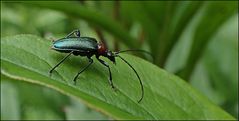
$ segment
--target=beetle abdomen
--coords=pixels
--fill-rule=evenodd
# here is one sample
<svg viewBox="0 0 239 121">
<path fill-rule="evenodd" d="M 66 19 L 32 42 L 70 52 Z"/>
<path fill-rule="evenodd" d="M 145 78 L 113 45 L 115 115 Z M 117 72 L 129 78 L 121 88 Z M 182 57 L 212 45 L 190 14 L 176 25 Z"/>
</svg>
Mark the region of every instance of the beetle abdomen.
<svg viewBox="0 0 239 121">
<path fill-rule="evenodd" d="M 98 46 L 96 45 L 98 45 L 97 41 L 93 38 L 85 37 L 75 37 L 73 38 L 66 38 L 60 39 L 56 41 L 53 43 L 53 47 L 52 48 L 58 51 L 63 52 L 79 51 L 80 52 L 92 52 L 97 51 Z"/>
</svg>

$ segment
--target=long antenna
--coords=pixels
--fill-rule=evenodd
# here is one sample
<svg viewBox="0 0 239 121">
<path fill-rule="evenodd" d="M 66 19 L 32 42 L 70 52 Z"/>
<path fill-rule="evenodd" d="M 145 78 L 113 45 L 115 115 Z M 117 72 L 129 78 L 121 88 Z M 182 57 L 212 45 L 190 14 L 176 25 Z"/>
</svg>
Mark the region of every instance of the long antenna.
<svg viewBox="0 0 239 121">
<path fill-rule="evenodd" d="M 125 59 L 120 56 L 121 55 L 116 54 L 116 57 L 118 57 L 122 60 L 132 69 L 134 70 L 132 71 L 134 71 L 136 75 L 139 80 L 139 82 L 141 86 L 141 97 L 138 101 L 138 103 L 143 99 L 144 95 L 144 90 L 142 82 L 138 74 L 131 64 L 128 63 Z"/>
<path fill-rule="evenodd" d="M 128 52 L 140 52 L 150 55 L 154 61 L 154 58 L 152 54 L 152 53 L 149 52 L 144 50 L 134 49 L 130 49 L 128 50 L 124 50 L 116 52 L 114 53 L 116 54 Z"/>
</svg>

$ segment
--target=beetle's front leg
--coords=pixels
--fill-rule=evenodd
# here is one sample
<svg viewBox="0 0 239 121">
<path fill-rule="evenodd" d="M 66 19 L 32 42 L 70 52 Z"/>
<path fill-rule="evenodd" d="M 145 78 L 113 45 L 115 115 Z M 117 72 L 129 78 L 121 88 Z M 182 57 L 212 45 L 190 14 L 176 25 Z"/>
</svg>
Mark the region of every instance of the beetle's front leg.
<svg viewBox="0 0 239 121">
<path fill-rule="evenodd" d="M 109 72 L 109 78 L 110 76 L 109 81 L 109 82 L 112 88 L 115 89 L 115 87 L 112 80 L 112 76 L 110 68 L 108 64 L 104 61 L 100 59 L 98 58 L 100 57 L 97 57 L 98 61 L 102 64 L 107 67 Z"/>
</svg>

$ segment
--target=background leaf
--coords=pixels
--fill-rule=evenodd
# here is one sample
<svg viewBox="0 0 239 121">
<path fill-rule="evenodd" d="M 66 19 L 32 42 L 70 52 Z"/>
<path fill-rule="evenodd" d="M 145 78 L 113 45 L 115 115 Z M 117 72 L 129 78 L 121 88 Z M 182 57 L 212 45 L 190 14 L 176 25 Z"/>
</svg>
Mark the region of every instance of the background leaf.
<svg viewBox="0 0 239 121">
<path fill-rule="evenodd" d="M 238 29 L 234 27 L 238 25 L 238 15 L 235 15 L 228 20 L 220 29 L 217 34 L 213 37 L 205 51 L 205 53 L 199 63 L 196 67 L 196 69 L 202 67 L 205 79 L 201 79 L 207 85 L 205 89 L 203 85 L 201 85 L 198 78 L 202 76 L 196 76 L 198 73 L 193 74 L 192 85 L 200 90 L 211 99 L 215 103 L 220 105 L 227 111 L 236 116 L 238 113 L 237 109 L 238 87 L 238 64 L 237 60 L 238 56 Z M 211 56 L 218 54 L 219 52 L 221 56 Z"/>
<path fill-rule="evenodd" d="M 96 11 L 94 11 L 83 6 L 80 6 L 79 8 L 80 3 L 74 2 L 65 2 L 62 1 L 58 2 L 25 2 L 25 4 L 29 4 L 41 7 L 52 9 L 56 10 L 61 11 L 67 14 L 75 17 L 79 17 L 91 22 L 94 26 L 102 28 L 108 32 L 109 32 L 120 39 L 118 40 L 122 42 L 126 45 L 133 48 L 137 48 L 138 46 L 135 39 L 131 37 L 125 29 L 116 22 L 107 16 L 100 13 Z"/>
<path fill-rule="evenodd" d="M 81 103 L 79 103 L 79 101 L 73 98 L 71 98 L 72 105 L 66 107 L 66 119 L 69 120 L 109 120 L 109 118 L 104 115 L 103 115 L 100 113 L 93 110 L 90 110 L 88 107 Z"/>
<path fill-rule="evenodd" d="M 16 88 L 13 87 L 15 86 L 10 83 L 6 81 L 6 77 L 2 76 L 1 77 L 1 120 L 20 120 L 20 103 L 18 102 L 19 98 L 18 92 L 17 92 Z M 2 81 L 5 80 L 4 82 Z"/>
<path fill-rule="evenodd" d="M 189 85 L 179 78 L 139 58 L 132 56 L 123 54 L 121 55 L 132 64 L 138 72 L 142 79 L 145 89 L 145 97 L 141 103 L 137 103 L 137 99 L 139 99 L 140 94 L 138 81 L 133 72 L 122 62 L 117 60 L 117 66 L 110 65 L 112 69 L 113 80 L 118 91 L 114 92 L 109 85 L 107 80 L 108 76 L 107 69 L 105 68 L 97 62 L 79 77 L 78 82 L 76 86 L 73 85 L 72 79 L 81 67 L 87 63 L 86 59 L 78 57 L 72 57 L 58 68 L 56 72 L 54 72 L 52 77 L 49 77 L 48 73 L 49 69 L 55 65 L 64 55 L 48 50 L 51 45 L 50 41 L 45 40 L 35 36 L 29 35 L 19 35 L 17 36 L 2 38 L 1 42 L 2 46 L 1 51 L 1 73 L 6 76 L 17 80 L 21 80 L 43 85 L 54 89 L 63 93 L 74 97 L 81 100 L 89 106 L 106 114 L 115 119 L 234 119 L 234 118 L 209 101 L 208 99 L 192 88 Z"/>
<path fill-rule="evenodd" d="M 184 68 L 180 73 L 179 75 L 186 80 L 189 80 L 190 76 L 193 71 L 195 66 L 205 49 L 209 41 L 217 31 L 220 26 L 221 28 L 222 22 L 223 24 L 226 20 L 237 12 L 238 4 L 235 4 L 237 3 L 233 1 L 231 2 L 215 2 L 208 2 L 204 5 L 205 9 L 204 7 L 205 13 L 204 11 L 202 17 L 200 20 L 199 24 L 198 24 L 195 32 L 194 41 L 193 41 L 189 56 L 186 62 L 187 64 Z"/>
</svg>

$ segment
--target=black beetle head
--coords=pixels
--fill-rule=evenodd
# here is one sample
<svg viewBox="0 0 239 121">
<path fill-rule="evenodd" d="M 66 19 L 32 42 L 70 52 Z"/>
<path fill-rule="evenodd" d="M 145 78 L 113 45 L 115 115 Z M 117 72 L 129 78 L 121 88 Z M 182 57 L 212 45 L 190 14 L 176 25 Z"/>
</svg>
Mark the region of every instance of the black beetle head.
<svg viewBox="0 0 239 121">
<path fill-rule="evenodd" d="M 115 59 L 115 54 L 111 51 L 107 51 L 106 56 L 109 60 L 110 60 L 115 64 L 116 64 Z"/>
</svg>

